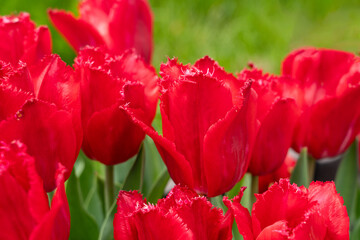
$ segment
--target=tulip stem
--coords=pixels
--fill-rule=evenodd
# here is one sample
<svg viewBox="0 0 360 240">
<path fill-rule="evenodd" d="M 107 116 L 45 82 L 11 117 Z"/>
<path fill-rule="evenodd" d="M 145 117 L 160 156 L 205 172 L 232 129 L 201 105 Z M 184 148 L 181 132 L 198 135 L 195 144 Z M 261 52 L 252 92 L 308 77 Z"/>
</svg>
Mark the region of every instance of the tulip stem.
<svg viewBox="0 0 360 240">
<path fill-rule="evenodd" d="M 114 197 L 114 169 L 113 165 L 109 165 L 108 167 L 106 164 L 105 169 L 105 187 L 104 191 L 105 199 L 105 206 L 107 212 L 110 208 L 112 204 Z"/>
<path fill-rule="evenodd" d="M 258 187 L 259 181 L 259 177 L 257 176 L 252 175 L 251 178 L 251 203 L 249 207 L 251 213 L 252 205 L 255 203 L 256 199 L 255 194 L 258 193 Z"/>
</svg>

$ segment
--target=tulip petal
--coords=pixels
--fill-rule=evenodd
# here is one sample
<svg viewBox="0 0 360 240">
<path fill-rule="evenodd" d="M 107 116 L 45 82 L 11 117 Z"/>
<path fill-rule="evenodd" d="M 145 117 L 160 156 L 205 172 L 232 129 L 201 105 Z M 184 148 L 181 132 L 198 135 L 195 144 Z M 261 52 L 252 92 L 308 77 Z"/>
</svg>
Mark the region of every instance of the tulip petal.
<svg viewBox="0 0 360 240">
<path fill-rule="evenodd" d="M 13 116 L 22 106 L 25 102 L 27 100 L 33 97 L 32 96 L 32 95 L 17 88 L 16 88 L 9 84 L 0 83 L 0 121 L 4 120 Z"/>
<path fill-rule="evenodd" d="M 252 240 L 254 239 L 252 227 L 252 222 L 249 210 L 242 206 L 240 202 L 243 195 L 243 193 L 246 188 L 247 187 L 242 187 L 238 196 L 236 196 L 231 202 L 230 200 L 226 198 L 224 199 L 224 203 L 235 218 L 235 219 L 239 233 L 243 236 L 244 240 Z"/>
<path fill-rule="evenodd" d="M 34 226 L 35 226 L 36 222 L 31 213 L 30 205 L 31 203 L 28 199 L 27 192 L 30 188 L 30 181 L 31 177 L 28 173 L 27 164 L 30 160 L 30 157 L 24 152 L 25 150 L 19 143 L 15 142 L 8 145 L 0 141 L 0 187 L 2 196 L 0 199 L 0 224 L 5 231 L 0 231 L 0 239 L 28 239 Z"/>
<path fill-rule="evenodd" d="M 62 175 L 57 181 L 58 182 L 58 186 L 53 198 L 50 211 L 46 214 L 42 220 L 36 227 L 31 235 L 30 240 L 44 239 L 59 240 L 65 240 L 69 238 L 70 232 L 70 213 L 67 198 L 65 193 L 64 180 Z"/>
<path fill-rule="evenodd" d="M 293 99 L 282 99 L 275 102 L 265 118 L 262 120 L 261 125 L 257 134 L 256 140 L 252 156 L 250 162 L 248 170 L 252 174 L 257 176 L 267 174 L 272 172 L 279 168 L 285 159 L 286 155 L 291 144 L 294 128 L 299 115 L 299 111 Z"/>
<path fill-rule="evenodd" d="M 244 84 L 238 80 L 231 74 L 226 72 L 223 67 L 222 67 L 215 61 L 209 57 L 207 56 L 206 56 L 202 58 L 198 60 L 197 60 L 194 66 L 205 74 L 223 82 L 232 92 L 233 101 L 234 105 L 239 106 L 241 106 L 242 102 L 242 98 L 240 90 L 243 88 Z"/>
<path fill-rule="evenodd" d="M 66 39 L 74 49 L 77 53 L 79 50 L 87 45 L 92 46 L 103 46 L 104 42 L 102 38 L 98 32 L 89 24 L 81 19 L 77 19 L 70 13 L 60 10 L 49 10 L 48 13 L 51 20 L 54 25 L 61 33 Z"/>
<path fill-rule="evenodd" d="M 76 137 L 73 129 L 72 116 L 67 112 L 62 110 L 58 110 L 55 106 L 38 100 L 32 100 L 26 102 L 22 109 L 17 112 L 13 118 L 0 122 L 0 130 L 1 134 L 0 138 L 7 141 L 11 141 L 17 139 L 26 144 L 29 154 L 35 158 L 35 163 L 37 171 L 43 180 L 45 191 L 51 191 L 56 187 L 55 176 L 58 162 L 64 165 L 67 170 L 65 174 L 65 180 L 69 177 L 74 163 L 76 159 L 75 151 L 76 143 Z"/>
<path fill-rule="evenodd" d="M 249 162 L 249 157 L 251 153 L 257 127 L 256 120 L 256 105 L 255 101 L 256 97 L 255 92 L 251 91 L 250 84 L 244 91 L 244 99 L 242 108 L 240 110 L 236 107 L 232 108 L 226 115 L 226 116 L 213 125 L 206 134 L 204 140 L 204 154 L 203 158 L 204 170 L 208 187 L 208 196 L 211 197 L 221 194 L 231 189 L 242 177 L 245 173 Z"/>
<path fill-rule="evenodd" d="M 144 59 L 147 64 L 151 62 L 153 48 L 152 31 L 152 21 L 153 23 L 150 7 L 146 0 L 136 0 L 134 1 L 117 1 L 110 10 L 109 17 L 109 34 L 107 42 L 110 50 L 116 54 L 120 54 L 127 49 L 131 49 L 134 48 Z"/>
<path fill-rule="evenodd" d="M 36 29 L 35 28 L 35 24 L 31 21 L 28 13 L 21 13 L 16 16 L 5 16 L 0 18 L 0 60 L 11 63 L 14 67 L 17 65 L 19 60 L 25 62 L 29 67 L 41 60 L 46 55 L 51 53 L 51 42 L 50 33 L 47 27 L 42 26 Z"/>
<path fill-rule="evenodd" d="M 267 227 L 260 233 L 256 239 L 259 240 L 274 240 L 272 239 L 281 240 L 288 240 L 289 238 L 288 233 L 289 229 L 288 229 L 286 221 L 279 221 Z"/>
<path fill-rule="evenodd" d="M 143 59 L 131 51 L 126 51 L 120 58 L 110 62 L 109 65 L 113 75 L 125 79 L 131 83 L 143 83 L 144 89 L 145 99 L 143 109 L 147 111 L 147 116 L 150 124 L 155 116 L 158 98 L 159 96 L 158 77 L 154 68 L 151 66 L 145 63 Z"/>
<path fill-rule="evenodd" d="M 256 195 L 257 200 L 253 206 L 252 215 L 253 228 L 255 236 L 258 236 L 262 230 L 269 226 L 270 226 L 279 221 L 285 220 L 287 222 L 287 226 L 291 229 L 298 225 L 306 219 L 306 213 L 316 204 L 309 201 L 307 194 L 303 192 L 295 185 L 291 185 L 287 179 L 282 179 L 270 187 L 268 191 L 261 195 Z"/>
<path fill-rule="evenodd" d="M 193 170 L 193 176 L 196 190 L 199 194 L 207 192 L 206 181 L 203 168 L 206 163 L 202 163 L 203 156 L 202 155 L 204 137 L 210 126 L 217 122 L 221 118 L 223 118 L 232 107 L 232 99 L 230 90 L 222 85 L 220 81 L 203 75 L 187 76 L 187 81 L 182 81 L 177 85 L 165 92 L 161 97 L 161 109 L 162 115 L 169 121 L 164 121 L 163 129 L 170 128 L 167 124 L 171 123 L 173 132 L 169 137 L 166 129 L 163 136 L 170 139 L 174 137 L 174 141 L 177 151 L 181 153 L 187 160 L 190 164 Z"/>
<path fill-rule="evenodd" d="M 326 216 L 325 221 L 327 228 L 326 235 L 326 239 L 337 239 L 342 240 L 349 239 L 349 219 L 347 211 L 342 198 L 336 191 L 335 183 L 331 182 L 312 182 L 309 188 L 309 198 L 314 201 L 317 201 L 320 207 L 320 215 Z"/>
<path fill-rule="evenodd" d="M 307 147 L 312 156 L 317 159 L 328 157 L 335 156 L 345 151 L 353 141 L 360 130 L 360 108 L 358 108 L 360 101 L 358 97 L 360 94 L 360 87 L 356 87 L 348 90 L 345 94 L 338 98 L 334 97 L 325 99 L 320 101 L 315 105 L 310 108 L 305 110 L 301 116 L 296 127 L 295 127 L 293 147 L 298 151 L 303 147 Z"/>
<path fill-rule="evenodd" d="M 168 169 L 169 173 L 171 177 L 175 183 L 183 183 L 192 188 L 194 184 L 192 177 L 193 175 L 192 170 L 190 165 L 183 155 L 176 150 L 174 143 L 170 141 L 166 138 L 159 135 L 153 128 L 136 118 L 132 117 L 132 121 L 137 125 L 142 128 L 142 129 L 148 136 L 152 138 L 155 143 L 158 150 L 162 158 Z M 129 117 L 135 115 L 130 113 L 129 113 Z"/>
<path fill-rule="evenodd" d="M 115 240 L 128 240 L 137 239 L 141 240 L 154 239 L 169 239 L 184 240 L 193 239 L 191 233 L 178 216 L 171 214 L 167 214 L 154 206 L 145 205 L 145 201 L 143 201 L 141 195 L 135 191 L 133 192 L 128 192 L 120 191 L 118 198 L 118 211 L 115 215 L 114 222 L 114 236 Z"/>
<path fill-rule="evenodd" d="M 132 122 L 132 118 L 127 111 L 115 104 L 111 107 L 95 113 L 92 116 L 89 120 L 85 130 L 86 132 L 87 140 L 95 159 L 105 164 L 110 165 L 126 161 L 137 153 L 140 145 L 145 136 L 145 135 L 141 128 L 136 125 Z M 104 131 L 108 126 L 112 126 L 111 131 Z"/>
<path fill-rule="evenodd" d="M 333 50 L 327 50 L 325 49 L 319 50 L 312 48 L 300 49 L 293 52 L 286 57 L 282 65 L 282 74 L 285 75 L 292 76 L 295 80 L 300 82 L 301 88 L 304 88 L 304 100 L 307 105 L 312 105 L 328 95 L 334 95 L 339 81 L 342 76 L 348 72 L 355 59 L 354 55 L 350 53 Z"/>
</svg>

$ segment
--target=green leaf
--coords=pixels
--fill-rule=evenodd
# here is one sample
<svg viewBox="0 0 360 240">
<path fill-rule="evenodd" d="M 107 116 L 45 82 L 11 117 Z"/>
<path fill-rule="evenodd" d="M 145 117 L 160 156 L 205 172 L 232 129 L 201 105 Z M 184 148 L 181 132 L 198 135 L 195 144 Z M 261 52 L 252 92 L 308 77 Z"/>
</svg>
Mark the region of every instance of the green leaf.
<svg viewBox="0 0 360 240">
<path fill-rule="evenodd" d="M 356 197 L 357 189 L 357 184 L 358 162 L 358 150 L 357 148 L 358 144 L 356 140 L 349 148 L 346 152 L 343 158 L 336 175 L 335 182 L 336 187 L 337 191 L 343 198 L 344 204 L 347 208 L 348 214 L 352 221 L 355 216 L 354 205 Z"/>
<path fill-rule="evenodd" d="M 144 145 L 145 156 L 146 162 L 146 166 L 144 176 L 144 181 L 143 183 L 142 192 L 144 196 L 148 196 L 152 190 L 153 187 L 155 183 L 159 178 L 162 173 L 166 170 L 166 167 L 153 141 L 150 137 L 146 136 L 143 143 Z"/>
<path fill-rule="evenodd" d="M 225 194 L 231 199 L 238 195 L 242 186 L 244 186 L 245 176 L 230 190 L 230 191 Z"/>
<path fill-rule="evenodd" d="M 244 192 L 243 196 L 241 200 L 241 205 L 248 209 L 251 212 L 252 207 L 251 202 L 251 191 L 250 189 L 251 185 L 252 177 L 250 173 L 246 173 L 240 182 L 241 182 L 241 186 L 246 186 L 247 188 Z"/>
<path fill-rule="evenodd" d="M 98 240 L 112 240 L 113 238 L 113 231 L 114 233 L 113 224 L 114 215 L 116 212 L 116 205 L 117 199 L 115 199 L 106 215 L 103 223 L 101 227 L 99 235 Z"/>
<path fill-rule="evenodd" d="M 243 240 L 243 238 L 239 232 L 238 229 L 236 222 L 234 220 L 232 230 L 233 236 L 233 240 Z"/>
<path fill-rule="evenodd" d="M 210 198 L 210 200 L 212 204 L 213 205 L 218 208 L 222 209 L 224 213 L 225 213 L 227 209 L 225 205 L 222 200 L 223 196 L 222 195 L 218 195 L 218 196 Z"/>
<path fill-rule="evenodd" d="M 162 198 L 163 194 L 164 194 L 164 190 L 170 178 L 169 174 L 166 168 L 165 170 L 164 168 L 163 172 L 156 181 L 153 185 L 148 196 L 147 197 L 148 202 L 155 203 L 156 203 L 158 199 Z"/>
<path fill-rule="evenodd" d="M 352 232 L 351 231 L 350 240 L 360 240 L 360 221 L 359 219 L 356 223 L 354 228 Z"/>
<path fill-rule="evenodd" d="M 75 174 L 74 170 L 67 182 L 66 188 L 66 192 L 68 200 L 70 211 L 71 219 L 70 240 L 83 239 L 89 239 L 87 240 L 97 239 L 99 232 L 98 226 L 93 217 L 85 210 L 83 206 L 84 204 L 81 198 L 81 193 L 78 179 Z"/>
<path fill-rule="evenodd" d="M 307 148 L 304 148 L 302 149 L 297 162 L 290 179 L 291 183 L 295 183 L 299 186 L 302 186 L 309 187 L 309 164 L 308 166 L 309 159 L 307 151 Z"/>
<path fill-rule="evenodd" d="M 142 145 L 138 153 L 135 161 L 132 167 L 125 180 L 122 190 L 128 191 L 131 190 L 137 190 L 141 191 L 142 189 L 144 174 L 145 157 L 143 149 L 143 145 Z"/>
</svg>

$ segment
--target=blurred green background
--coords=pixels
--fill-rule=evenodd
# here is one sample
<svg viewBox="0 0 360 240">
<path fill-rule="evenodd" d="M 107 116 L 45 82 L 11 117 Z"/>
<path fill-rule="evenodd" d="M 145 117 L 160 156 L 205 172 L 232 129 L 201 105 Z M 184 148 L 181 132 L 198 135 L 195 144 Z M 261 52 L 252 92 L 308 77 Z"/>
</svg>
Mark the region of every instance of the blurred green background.
<svg viewBox="0 0 360 240">
<path fill-rule="evenodd" d="M 275 0 L 271 1 L 267 0 L 205 0 L 201 1 L 191 0 L 172 1 L 168 0 L 149 0 L 154 13 L 154 28 L 155 48 L 153 60 L 154 67 L 159 70 L 160 63 L 166 61 L 167 57 L 177 56 L 184 63 L 193 62 L 204 55 L 208 55 L 215 59 L 229 72 L 239 72 L 249 61 L 269 72 L 279 73 L 281 61 L 291 49 L 303 46 L 312 46 L 339 49 L 358 53 L 360 45 L 360 2 L 355 0 L 346 1 L 338 0 L 309 0 L 301 1 Z M 70 64 L 75 56 L 70 48 L 50 24 L 46 12 L 47 8 L 59 8 L 68 10 L 78 14 L 77 9 L 78 0 L 1 0 L 0 13 L 6 15 L 23 11 L 30 12 L 33 20 L 38 24 L 45 24 L 50 26 L 53 39 L 53 51 L 59 54 L 64 60 Z"/>
</svg>

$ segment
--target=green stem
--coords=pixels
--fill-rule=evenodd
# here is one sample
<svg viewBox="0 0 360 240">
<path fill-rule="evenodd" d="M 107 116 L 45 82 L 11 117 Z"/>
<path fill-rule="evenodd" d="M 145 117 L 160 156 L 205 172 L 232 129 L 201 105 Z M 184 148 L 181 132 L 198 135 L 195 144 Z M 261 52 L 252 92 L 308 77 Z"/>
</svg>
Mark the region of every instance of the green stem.
<svg viewBox="0 0 360 240">
<path fill-rule="evenodd" d="M 113 165 L 108 165 L 110 166 L 105 166 L 105 187 L 104 191 L 105 197 L 105 204 L 106 210 L 107 212 L 110 208 L 114 198 L 114 169 Z"/>
<path fill-rule="evenodd" d="M 257 176 L 252 175 L 251 178 L 251 204 L 249 206 L 249 210 L 251 213 L 252 205 L 255 203 L 256 199 L 255 194 L 258 193 L 258 187 L 259 181 L 259 177 Z"/>
</svg>

